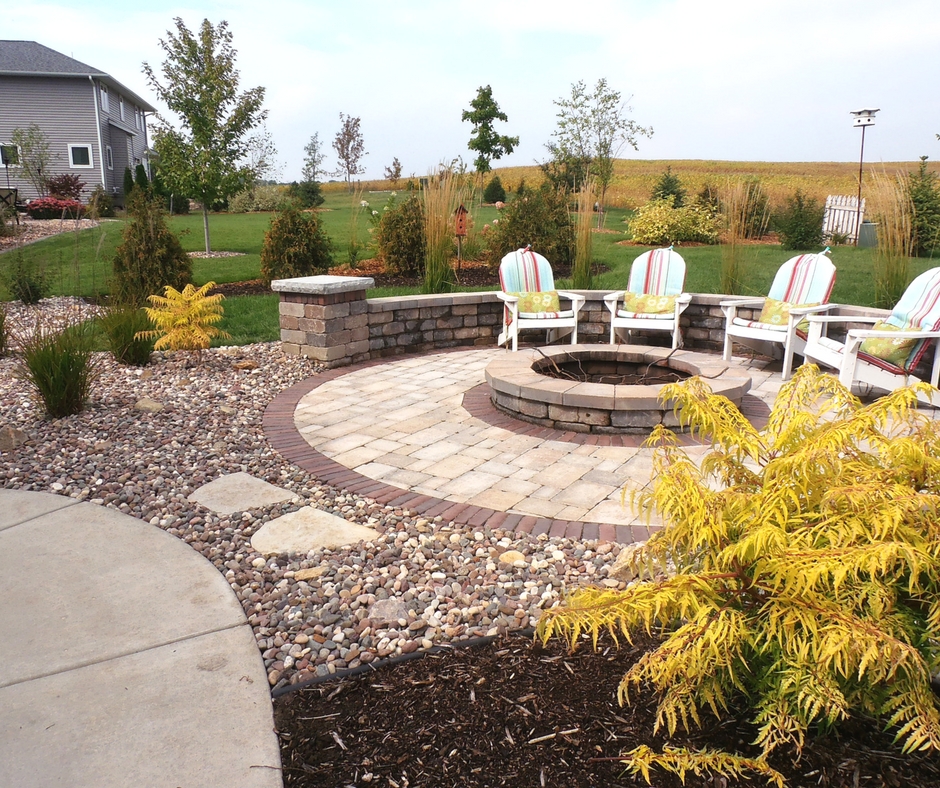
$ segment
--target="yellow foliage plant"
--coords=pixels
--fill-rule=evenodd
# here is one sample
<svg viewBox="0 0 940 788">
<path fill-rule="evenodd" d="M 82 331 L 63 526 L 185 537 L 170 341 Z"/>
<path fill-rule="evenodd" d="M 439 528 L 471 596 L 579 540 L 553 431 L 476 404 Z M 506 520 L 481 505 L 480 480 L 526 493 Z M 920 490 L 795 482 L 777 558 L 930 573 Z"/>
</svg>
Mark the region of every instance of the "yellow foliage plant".
<svg viewBox="0 0 940 788">
<path fill-rule="evenodd" d="M 188 283 L 181 292 L 169 285 L 164 288 L 164 296 L 150 295 L 147 299 L 154 305 L 144 309 L 156 329 L 137 333 L 134 338 L 157 339 L 154 350 L 202 350 L 208 348 L 213 338 L 218 337 L 229 338 L 228 334 L 214 326 L 223 318 L 222 294 L 208 295 L 209 291 L 215 286 L 215 282 L 209 282 L 198 289 Z"/>
<path fill-rule="evenodd" d="M 671 770 L 764 768 L 772 751 L 784 745 L 799 754 L 810 726 L 825 733 L 853 714 L 880 718 L 904 752 L 940 749 L 940 706 L 930 684 L 940 665 L 940 426 L 915 407 L 922 383 L 865 404 L 814 365 L 803 365 L 778 394 L 766 428 L 758 431 L 735 406 L 698 378 L 664 387 L 662 398 L 674 401 L 682 420 L 711 447 L 698 466 L 679 446 L 670 430 L 657 427 L 646 444 L 654 449 L 652 483 L 631 496 L 641 510 L 660 513 L 664 526 L 635 555 L 644 579 L 621 591 L 597 588 L 577 590 L 539 620 L 539 637 L 562 636 L 574 647 L 585 633 L 608 631 L 617 639 L 643 629 L 663 638 L 626 673 L 619 687 L 620 702 L 629 702 L 632 690 L 648 683 L 658 694 L 657 730 L 702 726 L 706 713 L 719 717 L 745 705 L 757 730 L 758 760 L 734 754 L 670 749 L 659 755 L 643 747 L 623 754 L 626 766 L 645 775 L 652 764 Z M 767 779 L 782 786 L 782 777 L 775 770 Z"/>
</svg>

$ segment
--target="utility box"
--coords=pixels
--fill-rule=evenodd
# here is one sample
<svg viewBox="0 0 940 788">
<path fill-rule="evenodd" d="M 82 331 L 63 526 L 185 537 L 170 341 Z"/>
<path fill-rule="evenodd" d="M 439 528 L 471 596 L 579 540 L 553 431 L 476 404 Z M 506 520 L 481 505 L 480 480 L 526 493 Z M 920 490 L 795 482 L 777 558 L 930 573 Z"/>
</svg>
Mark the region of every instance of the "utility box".
<svg viewBox="0 0 940 788">
<path fill-rule="evenodd" d="M 875 248 L 878 244 L 877 229 L 878 223 L 863 221 L 860 227 L 857 247 L 865 248 Z"/>
</svg>

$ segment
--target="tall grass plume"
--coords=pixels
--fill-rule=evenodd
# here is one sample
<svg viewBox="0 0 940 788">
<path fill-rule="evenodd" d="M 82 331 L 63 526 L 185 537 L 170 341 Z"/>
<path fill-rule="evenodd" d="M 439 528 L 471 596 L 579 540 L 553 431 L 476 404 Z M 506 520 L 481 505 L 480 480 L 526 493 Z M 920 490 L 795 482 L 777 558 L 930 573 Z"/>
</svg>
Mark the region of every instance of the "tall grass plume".
<svg viewBox="0 0 940 788">
<path fill-rule="evenodd" d="M 453 268 L 451 262 L 455 250 L 454 213 L 465 197 L 465 180 L 453 172 L 451 168 L 442 167 L 437 174 L 431 176 L 423 190 L 426 243 L 424 281 L 422 287 L 422 293 L 437 293 L 450 292 L 454 284 Z"/>
<path fill-rule="evenodd" d="M 575 258 L 572 270 L 572 286 L 576 289 L 592 289 L 592 278 L 591 269 L 593 249 L 593 218 L 596 195 L 594 179 L 588 179 L 583 185 L 577 196 L 577 220 L 575 228 Z"/>
<path fill-rule="evenodd" d="M 892 178 L 883 171 L 874 173 L 868 192 L 870 211 L 877 223 L 877 248 L 874 258 L 875 307 L 890 309 L 896 304 L 910 280 L 910 258 L 912 251 L 912 207 L 906 173 L 899 172 Z"/>
</svg>

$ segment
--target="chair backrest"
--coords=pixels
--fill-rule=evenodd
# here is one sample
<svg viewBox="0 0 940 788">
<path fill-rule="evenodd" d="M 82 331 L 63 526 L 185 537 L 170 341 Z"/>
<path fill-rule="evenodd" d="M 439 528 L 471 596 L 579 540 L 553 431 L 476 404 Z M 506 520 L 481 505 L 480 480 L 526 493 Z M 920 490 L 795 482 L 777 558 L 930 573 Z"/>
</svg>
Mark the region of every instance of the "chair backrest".
<svg viewBox="0 0 940 788">
<path fill-rule="evenodd" d="M 546 258 L 527 247 L 507 254 L 501 261 L 499 271 L 500 284 L 503 292 L 512 293 L 547 292 L 555 289 L 551 266 Z"/>
<path fill-rule="evenodd" d="M 0 188 L 0 204 L 14 209 L 17 201 L 18 189 L 14 188 Z"/>
<path fill-rule="evenodd" d="M 684 259 L 670 247 L 652 250 L 637 257 L 632 264 L 628 284 L 628 290 L 633 293 L 668 296 L 680 295 L 683 291 L 686 273 L 686 265 Z"/>
<path fill-rule="evenodd" d="M 937 330 L 940 325 L 940 268 L 933 268 L 917 276 L 905 290 L 891 314 L 885 321 L 899 328 L 915 328 L 932 331 Z"/>
<path fill-rule="evenodd" d="M 791 258 L 778 269 L 768 294 L 769 298 L 793 304 L 822 304 L 827 303 L 835 281 L 836 270 L 825 251 L 817 254 L 804 254 Z"/>
</svg>

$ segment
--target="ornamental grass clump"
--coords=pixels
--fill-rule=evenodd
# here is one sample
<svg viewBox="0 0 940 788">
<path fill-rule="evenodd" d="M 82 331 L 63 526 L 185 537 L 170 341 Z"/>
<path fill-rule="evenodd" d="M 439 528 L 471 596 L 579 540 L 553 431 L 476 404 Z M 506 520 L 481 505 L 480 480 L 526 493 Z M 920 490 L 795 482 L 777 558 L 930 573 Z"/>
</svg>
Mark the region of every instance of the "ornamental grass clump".
<svg viewBox="0 0 940 788">
<path fill-rule="evenodd" d="M 13 374 L 27 384 L 34 399 L 49 418 L 61 418 L 77 414 L 84 409 L 92 387 L 99 374 L 99 369 L 93 354 L 94 336 L 91 323 L 86 322 L 69 325 L 60 329 L 55 329 L 37 322 L 32 331 L 22 330 L 15 336 L 19 357 Z"/>
<path fill-rule="evenodd" d="M 134 366 L 144 366 L 148 364 L 154 345 L 154 339 L 142 335 L 152 329 L 152 323 L 143 308 L 117 306 L 108 309 L 99 321 L 107 338 L 109 349 L 114 357 L 122 364 Z"/>
<path fill-rule="evenodd" d="M 645 567 L 645 579 L 621 591 L 597 588 L 577 591 L 539 621 L 540 637 L 562 636 L 574 645 L 584 631 L 596 637 L 602 629 L 629 640 L 633 630 L 661 631 L 664 639 L 627 672 L 619 687 L 620 702 L 629 702 L 636 690 L 648 685 L 658 693 L 657 729 L 689 729 L 746 707 L 757 731 L 758 759 L 732 753 L 636 749 L 622 754 L 626 766 L 645 775 L 651 767 L 713 770 L 725 774 L 730 764 L 760 772 L 780 786 L 783 778 L 768 765 L 767 756 L 785 747 L 798 757 L 809 730 L 827 733 L 855 714 L 880 718 L 904 752 L 940 749 L 940 705 L 930 683 L 940 666 L 940 428 L 915 408 L 922 383 L 864 405 L 835 379 L 806 364 L 781 389 L 765 429 L 758 431 L 729 400 L 713 394 L 701 378 L 663 387 L 662 399 L 674 402 L 682 419 L 711 448 L 699 466 L 679 447 L 671 431 L 657 426 L 647 444 L 654 448 L 652 484 L 632 497 L 641 508 L 660 513 L 665 527 L 635 554 L 637 567 Z"/>
<path fill-rule="evenodd" d="M 221 302 L 224 298 L 222 294 L 208 295 L 209 291 L 215 286 L 215 282 L 209 282 L 197 289 L 191 284 L 187 284 L 181 293 L 171 286 L 164 287 L 165 296 L 151 295 L 149 299 L 153 306 L 145 308 L 146 314 L 154 326 L 153 330 L 142 331 L 134 336 L 140 339 L 156 339 L 154 350 L 205 350 L 215 337 L 230 338 L 230 335 L 214 326 L 223 319 L 224 311 Z"/>
</svg>

